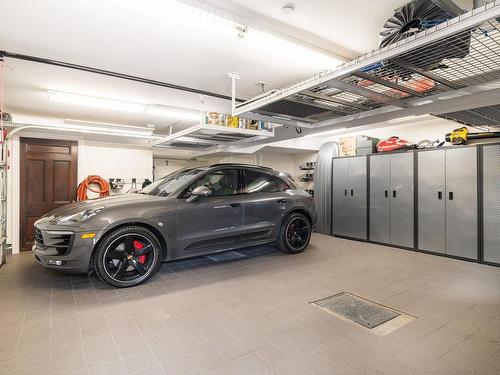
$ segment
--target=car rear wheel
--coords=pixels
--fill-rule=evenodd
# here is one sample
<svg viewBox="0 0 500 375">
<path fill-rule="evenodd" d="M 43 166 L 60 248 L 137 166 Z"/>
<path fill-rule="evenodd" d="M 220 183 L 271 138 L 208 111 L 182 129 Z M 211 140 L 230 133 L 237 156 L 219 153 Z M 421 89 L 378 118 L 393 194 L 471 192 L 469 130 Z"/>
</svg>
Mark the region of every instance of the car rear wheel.
<svg viewBox="0 0 500 375">
<path fill-rule="evenodd" d="M 151 231 L 139 226 L 129 226 L 120 228 L 105 235 L 98 245 L 95 252 L 95 259 L 96 272 L 100 279 L 111 286 L 118 287 L 130 287 L 139 285 L 149 279 L 158 268 L 160 263 L 161 246 L 157 238 Z"/>
<path fill-rule="evenodd" d="M 299 253 L 305 250 L 308 245 L 309 244 L 312 230 L 311 224 L 308 218 L 304 215 L 298 212 L 288 215 L 282 225 L 277 242 L 277 246 L 279 250 L 290 253 Z"/>
</svg>

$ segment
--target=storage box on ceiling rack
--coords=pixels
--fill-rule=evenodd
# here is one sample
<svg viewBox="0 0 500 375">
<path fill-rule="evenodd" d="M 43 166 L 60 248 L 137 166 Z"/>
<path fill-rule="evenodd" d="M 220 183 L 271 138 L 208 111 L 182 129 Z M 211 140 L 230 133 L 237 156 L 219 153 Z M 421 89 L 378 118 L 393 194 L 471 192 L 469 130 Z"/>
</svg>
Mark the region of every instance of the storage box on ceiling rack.
<svg viewBox="0 0 500 375">
<path fill-rule="evenodd" d="M 264 121 L 254 120 L 232 116 L 217 112 L 206 112 L 203 117 L 206 125 L 225 126 L 233 128 L 237 128 L 244 129 L 266 131 L 271 131 L 272 129 L 269 123 Z"/>
</svg>

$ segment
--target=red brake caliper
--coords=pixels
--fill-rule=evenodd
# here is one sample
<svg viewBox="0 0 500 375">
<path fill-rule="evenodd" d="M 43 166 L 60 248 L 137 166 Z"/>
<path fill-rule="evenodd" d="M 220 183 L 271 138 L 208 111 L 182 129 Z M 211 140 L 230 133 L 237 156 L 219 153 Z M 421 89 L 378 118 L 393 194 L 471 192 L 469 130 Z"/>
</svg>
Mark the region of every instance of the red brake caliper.
<svg viewBox="0 0 500 375">
<path fill-rule="evenodd" d="M 134 249 L 137 250 L 141 249 L 145 246 L 142 243 L 136 240 L 133 241 Z M 138 257 L 137 258 L 138 262 L 142 264 L 144 264 L 146 260 L 146 255 L 142 255 Z"/>
</svg>

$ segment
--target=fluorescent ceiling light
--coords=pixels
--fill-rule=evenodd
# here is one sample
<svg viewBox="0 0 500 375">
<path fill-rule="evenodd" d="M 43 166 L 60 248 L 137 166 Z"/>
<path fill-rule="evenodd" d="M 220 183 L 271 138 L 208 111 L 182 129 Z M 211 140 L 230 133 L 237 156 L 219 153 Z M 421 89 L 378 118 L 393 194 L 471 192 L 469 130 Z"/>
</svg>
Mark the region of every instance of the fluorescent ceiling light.
<svg viewBox="0 0 500 375">
<path fill-rule="evenodd" d="M 159 116 L 168 117 L 187 120 L 200 121 L 202 115 L 193 111 L 187 112 L 189 111 L 184 111 L 180 109 L 175 109 L 163 106 L 148 106 L 146 112 L 154 116 Z"/>
<path fill-rule="evenodd" d="M 408 116 L 401 117 L 399 118 L 395 118 L 388 121 L 388 122 L 392 124 L 397 123 L 414 120 L 428 116 L 426 115 L 418 115 L 420 116 L 414 115 L 410 115 Z"/>
<path fill-rule="evenodd" d="M 63 103 L 97 108 L 136 113 L 144 113 L 146 109 L 144 105 L 135 103 L 116 100 L 107 98 L 95 97 L 83 95 L 52 91 L 48 91 L 48 98 L 53 101 Z"/>
<path fill-rule="evenodd" d="M 65 120 L 64 123 L 68 125 L 57 125 L 62 129 L 73 130 L 80 130 L 90 132 L 95 132 L 101 134 L 109 134 L 126 136 L 143 137 L 151 137 L 153 134 L 154 128 L 148 128 L 135 126 L 115 124 L 95 122 L 90 122 L 75 120 Z"/>
<path fill-rule="evenodd" d="M 156 105 L 149 105 L 123 101 L 107 98 L 98 97 L 54 91 L 48 91 L 47 94 L 49 99 L 56 102 L 76 105 L 110 110 L 123 112 L 148 114 L 154 116 L 159 116 L 196 121 L 201 121 L 201 116 L 199 112 L 192 110 L 180 108 Z"/>
<path fill-rule="evenodd" d="M 347 128 L 343 127 L 344 128 L 339 128 L 332 130 L 316 133 L 306 135 L 303 137 L 313 137 L 329 135 L 341 132 L 347 130 Z"/>
</svg>

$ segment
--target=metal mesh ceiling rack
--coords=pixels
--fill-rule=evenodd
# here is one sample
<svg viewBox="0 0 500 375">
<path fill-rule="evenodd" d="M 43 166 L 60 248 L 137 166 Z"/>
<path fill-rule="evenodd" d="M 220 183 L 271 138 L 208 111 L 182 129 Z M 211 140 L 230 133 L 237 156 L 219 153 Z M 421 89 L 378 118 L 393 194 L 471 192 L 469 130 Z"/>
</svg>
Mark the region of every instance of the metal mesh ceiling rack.
<svg viewBox="0 0 500 375">
<path fill-rule="evenodd" d="M 467 89 L 473 87 L 475 93 L 500 88 L 500 1 L 493 1 L 481 7 L 383 48 L 344 64 L 335 70 L 323 73 L 304 81 L 282 89 L 269 92 L 235 106 L 233 114 L 244 117 L 266 119 L 272 122 L 293 124 L 306 127 L 319 127 L 340 123 L 356 117 L 415 107 L 419 103 L 439 103 L 440 95 L 454 93 L 458 96 L 473 93 Z M 500 105 L 494 105 L 446 113 L 446 107 L 432 114 L 473 126 L 500 125 Z"/>
<path fill-rule="evenodd" d="M 152 146 L 156 148 L 174 148 L 195 150 L 202 151 L 206 151 L 223 146 L 229 146 L 257 140 L 265 139 L 274 136 L 274 130 L 264 131 L 254 130 L 250 129 L 234 128 L 226 126 L 210 125 L 205 125 L 201 123 L 199 124 L 171 134 L 153 142 Z"/>
</svg>

